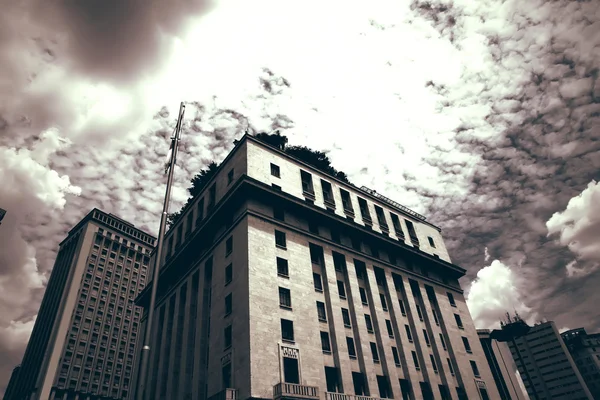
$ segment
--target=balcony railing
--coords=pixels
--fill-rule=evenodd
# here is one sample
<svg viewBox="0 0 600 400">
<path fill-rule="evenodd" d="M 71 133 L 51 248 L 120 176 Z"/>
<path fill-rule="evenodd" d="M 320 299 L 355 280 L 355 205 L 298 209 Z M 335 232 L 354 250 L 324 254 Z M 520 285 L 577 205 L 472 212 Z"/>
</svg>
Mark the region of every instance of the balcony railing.
<svg viewBox="0 0 600 400">
<path fill-rule="evenodd" d="M 237 389 L 228 388 L 219 392 L 214 395 L 209 397 L 208 400 L 237 400 L 238 398 L 238 393 Z"/>
<path fill-rule="evenodd" d="M 383 400 L 380 398 L 367 396 L 347 394 L 341 393 L 325 392 L 326 397 L 325 400 Z"/>
<path fill-rule="evenodd" d="M 319 399 L 319 388 L 314 386 L 310 386 L 298 384 L 281 382 L 277 384 L 273 387 L 273 396 L 274 400 L 285 398 L 310 399 Z"/>
</svg>

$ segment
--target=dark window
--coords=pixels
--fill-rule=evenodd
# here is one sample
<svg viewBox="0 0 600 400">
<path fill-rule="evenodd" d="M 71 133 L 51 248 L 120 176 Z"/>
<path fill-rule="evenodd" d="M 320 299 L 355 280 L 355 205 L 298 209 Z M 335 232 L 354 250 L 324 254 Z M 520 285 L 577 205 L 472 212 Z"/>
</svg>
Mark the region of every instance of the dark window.
<svg viewBox="0 0 600 400">
<path fill-rule="evenodd" d="M 366 314 L 364 315 L 367 328 L 367 330 L 369 333 L 373 333 L 373 328 L 372 321 L 370 315 Z"/>
<path fill-rule="evenodd" d="M 189 238 L 190 233 L 192 232 L 193 224 L 193 215 L 194 217 L 193 209 L 191 209 L 188 214 L 187 216 L 186 227 L 186 238 Z M 123 244 L 126 245 L 126 243 Z"/>
<path fill-rule="evenodd" d="M 331 227 L 333 228 L 330 229 L 331 239 L 334 243 L 341 244 L 341 239 L 339 231 L 335 228 Z"/>
<path fill-rule="evenodd" d="M 411 221 L 407 220 L 405 220 L 406 225 L 409 233 L 409 235 L 414 246 L 418 247 L 419 245 L 419 241 L 415 230 L 414 225 Z"/>
<path fill-rule="evenodd" d="M 490 399 L 486 389 L 481 387 L 479 387 L 479 390 L 481 397 L 482 400 L 488 400 Z"/>
<path fill-rule="evenodd" d="M 330 183 L 326 181 L 321 179 L 321 183 L 323 194 L 324 201 L 325 203 L 333 206 L 335 205 L 335 201 L 333 196 L 332 187 Z"/>
<path fill-rule="evenodd" d="M 447 358 L 447 361 L 450 373 L 453 375 L 454 375 L 454 369 L 452 365 L 452 363 L 450 359 L 451 358 Z"/>
<path fill-rule="evenodd" d="M 400 366 L 401 365 L 398 351 L 396 347 L 392 347 L 392 352 L 394 360 L 396 366 Z"/>
<path fill-rule="evenodd" d="M 327 320 L 326 312 L 325 308 L 325 304 L 323 302 L 317 301 L 316 304 L 317 308 L 318 316 L 319 321 L 324 322 L 328 321 Z"/>
<path fill-rule="evenodd" d="M 224 348 L 227 349 L 232 346 L 232 326 L 230 325 L 224 329 Z"/>
<path fill-rule="evenodd" d="M 233 180 L 234 174 L 234 169 L 231 169 L 228 173 L 227 177 L 228 181 L 228 184 L 231 184 Z"/>
<path fill-rule="evenodd" d="M 322 351 L 325 353 L 331 353 L 331 348 L 329 334 L 330 333 L 321 331 L 320 334 L 322 347 Z"/>
<path fill-rule="evenodd" d="M 350 318 L 349 311 L 348 309 L 342 308 L 342 312 L 343 322 L 345 327 L 350 328 L 351 326 L 351 322 Z"/>
<path fill-rule="evenodd" d="M 222 388 L 225 389 L 232 387 L 231 382 L 231 363 L 227 363 L 226 365 L 222 367 Z"/>
<path fill-rule="evenodd" d="M 353 249 L 359 251 L 361 251 L 361 243 L 359 239 L 356 236 L 352 235 L 350 236 L 351 240 L 351 244 Z"/>
<path fill-rule="evenodd" d="M 456 314 L 454 314 L 455 319 L 458 327 L 460 329 L 464 329 L 460 315 Z"/>
<path fill-rule="evenodd" d="M 309 228 L 309 232 L 319 235 L 319 227 L 315 220 L 309 220 L 308 223 Z"/>
<path fill-rule="evenodd" d="M 429 245 L 434 248 L 436 247 L 434 241 L 432 237 L 428 237 Z"/>
<path fill-rule="evenodd" d="M 451 306 L 456 307 L 456 304 L 453 296 L 452 293 L 448 292 L 447 293 L 448 299 Z"/>
<path fill-rule="evenodd" d="M 392 338 L 394 337 L 393 327 L 392 326 L 391 321 L 386 319 L 385 321 L 388 334 L 389 337 Z"/>
<path fill-rule="evenodd" d="M 388 311 L 387 303 L 385 295 L 386 294 L 380 293 L 380 298 L 383 310 L 386 311 Z"/>
<path fill-rule="evenodd" d="M 332 367 L 325 367 L 326 387 L 328 392 L 335 393 L 342 392 L 342 387 L 339 376 L 339 369 Z"/>
<path fill-rule="evenodd" d="M 232 295 L 230 292 L 225 298 L 225 314 L 226 316 L 232 313 Z"/>
<path fill-rule="evenodd" d="M 279 299 L 280 305 L 282 308 L 286 308 L 291 309 L 292 307 L 291 298 L 291 294 L 290 289 L 279 287 Z"/>
<path fill-rule="evenodd" d="M 402 229 L 399 217 L 395 214 L 394 213 L 390 213 L 396 236 L 401 240 L 404 240 L 404 233 Z"/>
<path fill-rule="evenodd" d="M 361 396 L 369 396 L 369 393 L 364 373 L 359 372 L 352 372 L 352 376 L 354 389 L 356 395 Z"/>
<path fill-rule="evenodd" d="M 354 262 L 356 274 L 358 279 L 366 280 L 367 278 L 366 265 L 362 262 L 358 260 L 355 259 Z"/>
<path fill-rule="evenodd" d="M 412 351 L 412 356 L 415 367 L 418 370 L 420 370 L 420 367 L 417 355 L 415 351 Z"/>
<path fill-rule="evenodd" d="M 358 196 L 359 208 L 361 212 L 362 218 L 366 225 L 371 225 L 372 221 L 368 207 L 367 201 L 359 197 Z"/>
<path fill-rule="evenodd" d="M 332 252 L 335 270 L 339 272 L 343 272 L 345 271 L 346 263 L 344 255 L 336 252 Z"/>
<path fill-rule="evenodd" d="M 350 193 L 344 189 L 340 189 L 340 192 L 342 200 L 343 207 L 345 212 L 352 213 L 353 213 L 353 208 L 351 200 Z"/>
<path fill-rule="evenodd" d="M 418 382 L 420 383 L 421 391 L 423 396 L 423 400 L 434 400 L 434 397 L 433 392 L 429 383 L 427 382 Z"/>
<path fill-rule="evenodd" d="M 286 236 L 285 232 L 275 230 L 275 238 L 276 246 L 286 249 Z"/>
<path fill-rule="evenodd" d="M 359 292 L 362 304 L 367 305 L 368 305 L 368 301 L 366 291 L 364 288 L 360 287 L 359 288 Z"/>
<path fill-rule="evenodd" d="M 294 332 L 293 321 L 284 319 L 281 319 L 281 323 L 282 339 L 283 341 L 294 342 Z"/>
<path fill-rule="evenodd" d="M 412 387 L 409 380 L 403 379 L 399 379 L 402 396 L 402 400 L 409 400 L 411 399 Z"/>
<path fill-rule="evenodd" d="M 431 345 L 428 333 L 427 332 L 424 328 L 423 330 L 423 337 L 424 335 L 425 342 L 428 347 L 431 346 Z"/>
<path fill-rule="evenodd" d="M 281 186 L 274 184 L 272 184 L 272 188 L 275 190 L 279 191 L 283 191 L 282 190 Z"/>
<path fill-rule="evenodd" d="M 356 351 L 354 343 L 354 339 L 351 337 L 346 337 L 347 345 L 350 359 L 351 358 L 356 358 Z"/>
<path fill-rule="evenodd" d="M 302 170 L 301 169 L 301 174 L 302 188 L 304 193 L 307 194 L 314 195 L 314 190 L 313 186 L 312 175 L 309 173 Z"/>
<path fill-rule="evenodd" d="M 437 364 L 436 364 L 434 356 L 430 354 L 430 360 L 432 365 L 433 371 L 437 373 L 438 371 Z"/>
<path fill-rule="evenodd" d="M 345 299 L 346 297 L 345 289 L 343 281 L 338 280 L 337 283 L 338 290 L 339 296 L 340 298 Z"/>
<path fill-rule="evenodd" d="M 232 263 L 231 263 L 226 267 L 225 272 L 225 285 L 229 284 L 232 280 L 233 271 L 232 270 Z"/>
<path fill-rule="evenodd" d="M 285 214 L 282 208 L 278 207 L 274 207 L 273 211 L 274 215 L 274 218 L 278 220 L 283 221 L 285 220 Z"/>
<path fill-rule="evenodd" d="M 271 163 L 270 165 L 271 175 L 272 175 L 279 178 L 280 176 L 280 168 L 278 165 Z"/>
<path fill-rule="evenodd" d="M 233 239 L 234 238 L 230 237 L 226 240 L 226 249 L 225 256 L 227 256 L 231 254 L 233 247 Z"/>
<path fill-rule="evenodd" d="M 277 258 L 277 272 L 279 276 L 288 277 L 289 277 L 289 273 L 288 260 L 278 257 Z"/>
<path fill-rule="evenodd" d="M 472 353 L 472 350 L 470 344 L 467 337 L 462 337 L 462 341 L 466 352 L 468 353 Z"/>
<path fill-rule="evenodd" d="M 440 384 L 439 387 L 440 394 L 441 396 L 441 400 L 452 400 L 450 393 L 449 388 L 445 385 Z"/>
<path fill-rule="evenodd" d="M 288 383 L 300 384 L 299 373 L 299 367 L 297 359 L 287 357 L 283 357 L 284 381 Z M 283 319 L 282 321 L 282 327 L 283 325 Z"/>
<path fill-rule="evenodd" d="M 416 304 L 416 308 L 418 316 L 420 321 L 423 321 L 423 317 L 422 313 L 421 308 L 418 304 Z"/>
<path fill-rule="evenodd" d="M 432 308 L 432 312 L 434 320 L 436 325 L 439 326 L 439 320 L 437 314 L 437 312 L 435 308 Z"/>
<path fill-rule="evenodd" d="M 409 325 L 405 325 L 405 328 L 408 340 L 410 341 L 408 342 L 412 342 L 413 341 L 412 336 L 411 330 Z"/>
<path fill-rule="evenodd" d="M 393 398 L 393 395 L 389 384 L 389 380 L 387 376 L 381 376 L 377 375 L 377 380 L 380 396 L 380 398 Z"/>
<path fill-rule="evenodd" d="M 378 363 L 379 363 L 379 358 L 378 351 L 376 343 L 372 342 L 370 342 L 370 346 L 373 360 L 373 362 Z"/>
<path fill-rule="evenodd" d="M 444 350 L 447 350 L 444 338 L 442 333 L 440 333 L 439 336 L 440 337 L 440 341 Z"/>
<path fill-rule="evenodd" d="M 402 299 L 399 299 L 399 304 L 402 316 L 406 316 L 406 310 Z"/>
<path fill-rule="evenodd" d="M 209 190 L 209 201 L 207 207 L 208 209 L 212 209 L 214 207 L 216 200 L 216 183 L 212 185 Z"/>
<path fill-rule="evenodd" d="M 323 290 L 321 275 L 317 273 L 313 273 L 313 277 L 314 287 L 316 291 L 322 292 Z"/>
<path fill-rule="evenodd" d="M 381 230 L 385 232 L 389 231 L 388 225 L 385 217 L 385 213 L 383 209 L 379 206 L 378 205 L 374 205 L 375 210 L 379 225 L 380 225 Z"/>
<path fill-rule="evenodd" d="M 473 371 L 474 376 L 476 377 L 480 377 L 480 375 L 476 362 L 472 360 L 470 360 L 470 364 Z"/>
</svg>

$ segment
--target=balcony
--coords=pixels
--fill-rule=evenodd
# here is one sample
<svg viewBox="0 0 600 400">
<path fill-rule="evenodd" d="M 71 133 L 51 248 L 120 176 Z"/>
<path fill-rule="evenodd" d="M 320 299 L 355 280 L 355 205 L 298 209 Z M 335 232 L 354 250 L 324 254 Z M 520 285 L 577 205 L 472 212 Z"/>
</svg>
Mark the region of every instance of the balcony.
<svg viewBox="0 0 600 400">
<path fill-rule="evenodd" d="M 285 398 L 308 399 L 319 399 L 319 391 L 318 387 L 298 384 L 288 383 L 283 382 L 276 384 L 273 388 L 273 396 L 274 400 Z"/>
<path fill-rule="evenodd" d="M 360 395 L 354 395 L 341 393 L 325 392 L 326 397 L 325 400 L 382 400 L 382 399 L 375 397 L 366 396 Z"/>
<path fill-rule="evenodd" d="M 219 392 L 214 395 L 209 397 L 208 400 L 237 400 L 238 398 L 238 393 L 237 389 L 228 388 Z"/>
</svg>

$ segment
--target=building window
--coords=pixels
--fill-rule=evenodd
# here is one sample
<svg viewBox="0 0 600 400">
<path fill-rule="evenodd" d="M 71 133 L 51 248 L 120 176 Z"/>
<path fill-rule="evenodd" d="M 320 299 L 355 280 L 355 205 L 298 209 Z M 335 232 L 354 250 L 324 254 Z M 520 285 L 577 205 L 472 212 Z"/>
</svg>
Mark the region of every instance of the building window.
<svg viewBox="0 0 600 400">
<path fill-rule="evenodd" d="M 231 263 L 226 267 L 225 272 L 225 285 L 228 285 L 232 280 L 233 271 L 232 270 L 232 263 Z"/>
<path fill-rule="evenodd" d="M 194 214 L 193 213 L 193 209 L 191 209 L 188 214 L 187 216 L 186 223 L 186 238 L 189 238 L 190 233 L 192 232 L 193 222 L 193 218 Z"/>
<path fill-rule="evenodd" d="M 364 315 L 367 329 L 368 333 L 372 333 L 374 332 L 373 329 L 372 321 L 370 315 L 366 314 Z"/>
<path fill-rule="evenodd" d="M 283 249 L 286 249 L 286 236 L 285 232 L 275 230 L 275 238 L 276 246 Z"/>
<path fill-rule="evenodd" d="M 319 321 L 324 322 L 328 321 L 327 320 L 326 312 L 325 308 L 325 304 L 323 302 L 317 301 L 316 304 L 317 308 L 318 316 Z"/>
<path fill-rule="evenodd" d="M 413 340 L 411 330 L 409 325 L 405 325 L 405 328 L 408 340 L 410 341 L 408 342 L 413 342 Z"/>
<path fill-rule="evenodd" d="M 226 248 L 225 255 L 226 257 L 230 255 L 232 251 L 233 247 L 233 237 L 229 237 L 226 241 Z"/>
<path fill-rule="evenodd" d="M 370 342 L 370 346 L 373 360 L 374 363 L 379 363 L 379 358 L 378 351 L 376 343 L 372 342 Z"/>
<path fill-rule="evenodd" d="M 380 293 L 380 298 L 383 310 L 384 311 L 388 311 L 387 303 L 385 295 L 386 294 Z"/>
<path fill-rule="evenodd" d="M 344 326 L 347 328 L 351 328 L 351 321 L 349 311 L 348 309 L 342 308 L 342 314 Z"/>
<path fill-rule="evenodd" d="M 366 378 L 364 374 L 360 372 L 352 372 L 352 377 L 355 394 L 358 396 L 369 396 L 369 391 L 366 382 Z"/>
<path fill-rule="evenodd" d="M 412 356 L 415 367 L 418 370 L 420 370 L 420 367 L 417 355 L 415 351 L 412 351 Z"/>
<path fill-rule="evenodd" d="M 401 365 L 400 360 L 399 354 L 397 349 L 396 347 L 392 347 L 392 351 L 394 362 L 396 366 L 400 366 Z"/>
<path fill-rule="evenodd" d="M 274 217 L 276 220 L 283 221 L 285 220 L 285 214 L 282 208 L 276 206 L 276 207 L 273 208 Z"/>
<path fill-rule="evenodd" d="M 338 230 L 334 228 L 332 228 L 330 229 L 331 239 L 332 241 L 337 244 L 341 244 L 341 239 L 340 234 Z"/>
<path fill-rule="evenodd" d="M 278 257 L 277 258 L 277 274 L 280 276 L 285 277 L 289 277 L 289 273 L 288 260 Z"/>
<path fill-rule="evenodd" d="M 439 320 L 437 314 L 437 312 L 435 308 L 432 308 L 432 312 L 434 320 L 436 325 L 439 326 L 440 324 L 439 325 Z"/>
<path fill-rule="evenodd" d="M 355 359 L 356 357 L 356 351 L 354 341 L 355 340 L 351 337 L 346 337 L 347 344 L 349 356 L 351 359 Z"/>
<path fill-rule="evenodd" d="M 451 358 L 447 358 L 448 368 L 449 366 L 449 373 L 450 371 L 451 375 L 454 375 L 454 369 L 452 365 L 452 363 L 450 359 Z"/>
<path fill-rule="evenodd" d="M 315 220 L 309 220 L 308 222 L 309 232 L 318 235 L 319 233 L 319 227 Z"/>
<path fill-rule="evenodd" d="M 462 341 L 466 352 L 468 353 L 472 353 L 472 350 L 470 344 L 467 337 L 462 337 Z"/>
<path fill-rule="evenodd" d="M 212 185 L 209 190 L 209 200 L 207 208 L 209 209 L 209 210 L 213 208 L 216 202 L 216 183 Z"/>
<path fill-rule="evenodd" d="M 424 328 L 423 331 L 423 333 L 426 345 L 429 347 L 431 346 L 431 345 L 428 333 L 427 332 Z"/>
<path fill-rule="evenodd" d="M 231 373 L 232 375 L 231 367 L 231 363 L 228 363 L 222 367 L 222 389 L 227 389 L 231 387 Z"/>
<path fill-rule="evenodd" d="M 231 347 L 232 343 L 232 326 L 230 325 L 224 329 L 224 348 L 225 350 Z"/>
<path fill-rule="evenodd" d="M 306 194 L 310 194 L 308 195 L 314 196 L 314 190 L 313 186 L 312 175 L 309 173 L 302 170 L 301 171 L 301 177 L 303 193 Z"/>
<path fill-rule="evenodd" d="M 436 364 L 434 356 L 431 353 L 430 355 L 430 359 L 432 366 L 433 369 L 435 373 L 439 373 L 438 372 L 437 364 Z"/>
<path fill-rule="evenodd" d="M 454 314 L 455 320 L 459 329 L 464 329 L 464 328 L 460 315 L 456 314 Z"/>
<path fill-rule="evenodd" d="M 276 177 L 279 178 L 280 178 L 280 168 L 278 165 L 271 163 L 270 165 L 271 175 Z"/>
<path fill-rule="evenodd" d="M 284 381 L 287 383 L 300 384 L 299 367 L 298 360 L 294 358 L 283 357 Z"/>
<path fill-rule="evenodd" d="M 344 282 L 339 280 L 337 282 L 339 297 L 343 299 L 346 299 L 346 296 Z"/>
<path fill-rule="evenodd" d="M 393 394 L 390 387 L 389 382 L 389 380 L 387 376 L 379 375 L 377 375 L 377 380 L 380 397 L 380 398 L 385 399 L 391 399 L 393 398 Z"/>
<path fill-rule="evenodd" d="M 366 291 L 363 287 L 359 287 L 359 292 L 362 304 L 364 305 L 368 305 L 368 300 L 367 296 Z"/>
<path fill-rule="evenodd" d="M 282 340 L 285 341 L 290 342 L 294 342 L 294 332 L 293 321 L 284 319 L 281 319 L 281 324 Z"/>
<path fill-rule="evenodd" d="M 452 293 L 448 292 L 447 291 L 447 295 L 449 302 L 452 307 L 456 307 L 456 304 L 453 296 Z"/>
<path fill-rule="evenodd" d="M 402 316 L 406 316 L 406 310 L 402 299 L 399 299 L 399 304 Z"/>
<path fill-rule="evenodd" d="M 335 207 L 335 201 L 333 196 L 332 187 L 330 183 L 322 179 L 321 178 L 321 183 L 324 201 L 325 204 Z"/>
<path fill-rule="evenodd" d="M 329 334 L 330 333 L 321 331 L 320 333 L 322 348 L 323 353 L 330 354 L 331 352 L 331 348 Z"/>
<path fill-rule="evenodd" d="M 390 213 L 394 229 L 396 235 L 400 240 L 404 240 L 404 234 L 401 225 L 399 217 L 395 214 L 394 213 Z"/>
<path fill-rule="evenodd" d="M 230 292 L 225 298 L 225 316 L 230 315 L 232 312 L 232 295 Z"/>
<path fill-rule="evenodd" d="M 423 321 L 423 316 L 420 305 L 416 304 L 416 308 L 418 316 L 420 321 Z"/>
<path fill-rule="evenodd" d="M 359 197 L 358 196 L 359 207 L 363 221 L 366 225 L 372 225 L 372 221 L 368 207 L 368 205 L 367 201 Z"/>
<path fill-rule="evenodd" d="M 291 297 L 291 293 L 290 289 L 279 287 L 279 299 L 280 307 L 287 309 L 291 309 L 292 308 Z"/>
<path fill-rule="evenodd" d="M 323 292 L 323 288 L 322 284 L 321 275 L 317 273 L 313 273 L 313 278 L 314 286 L 315 290 L 319 292 Z"/>
<path fill-rule="evenodd" d="M 434 248 L 436 248 L 433 238 L 428 236 L 429 245 Z"/>
<path fill-rule="evenodd" d="M 476 362 L 472 360 L 470 360 L 470 364 L 474 375 L 476 377 L 480 377 L 480 373 L 477 366 Z"/>
<path fill-rule="evenodd" d="M 350 194 L 349 192 L 345 190 L 340 188 L 340 192 L 344 211 L 347 213 L 353 214 L 354 212 L 351 200 Z"/>
<path fill-rule="evenodd" d="M 197 212 L 196 227 L 200 227 L 200 223 L 203 219 L 204 215 L 204 198 L 202 198 L 197 204 Z"/>
<path fill-rule="evenodd" d="M 439 334 L 441 345 L 442 343 L 442 347 L 444 350 L 448 350 L 447 349 L 444 338 L 442 333 Z"/>
<path fill-rule="evenodd" d="M 228 181 L 228 185 L 232 183 L 233 181 L 234 173 L 234 169 L 231 169 L 228 173 L 227 177 Z"/>
<path fill-rule="evenodd" d="M 393 327 L 392 326 L 391 321 L 386 319 L 385 321 L 388 334 L 389 337 L 392 338 L 394 337 Z"/>
<path fill-rule="evenodd" d="M 274 184 L 272 184 L 272 188 L 275 190 L 279 191 L 283 191 L 282 190 L 281 186 Z"/>
<path fill-rule="evenodd" d="M 378 221 L 379 224 L 382 231 L 386 233 L 389 232 L 388 224 L 387 223 L 384 210 L 379 206 L 378 205 L 374 205 L 375 210 Z"/>
<path fill-rule="evenodd" d="M 359 239 L 355 236 L 353 235 L 350 236 L 351 241 L 351 245 L 354 250 L 361 251 L 361 243 Z"/>
<path fill-rule="evenodd" d="M 405 220 L 406 225 L 412 242 L 415 247 L 419 247 L 419 240 L 416 233 L 414 226 L 414 225 L 411 221 L 407 220 Z"/>
</svg>

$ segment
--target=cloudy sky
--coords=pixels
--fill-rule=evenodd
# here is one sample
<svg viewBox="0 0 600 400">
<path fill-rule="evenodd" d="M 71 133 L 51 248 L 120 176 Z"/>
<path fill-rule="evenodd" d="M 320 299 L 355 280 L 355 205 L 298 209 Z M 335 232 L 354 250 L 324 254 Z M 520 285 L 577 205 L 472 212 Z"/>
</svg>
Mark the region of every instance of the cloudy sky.
<svg viewBox="0 0 600 400">
<path fill-rule="evenodd" d="M 531 322 L 544 318 L 555 321 L 560 328 L 584 327 L 599 332 L 600 270 L 600 3 L 596 1 L 442 0 L 373 0 L 368 2 L 243 0 L 61 1 L 3 1 L 0 17 L 0 207 L 9 210 L 0 228 L 0 394 L 7 384 L 12 368 L 20 362 L 59 244 L 69 229 L 94 206 L 118 215 L 155 234 L 164 190 L 163 163 L 180 100 L 188 102 L 173 208 L 183 205 L 190 177 L 209 162 L 222 160 L 242 133 L 279 129 L 294 143 L 328 151 L 333 163 L 358 185 L 366 185 L 422 213 L 442 228 L 454 262 L 469 270 L 462 284 L 468 291 L 470 308 L 479 327 L 493 327 L 506 310 L 516 310 Z"/>
</svg>

